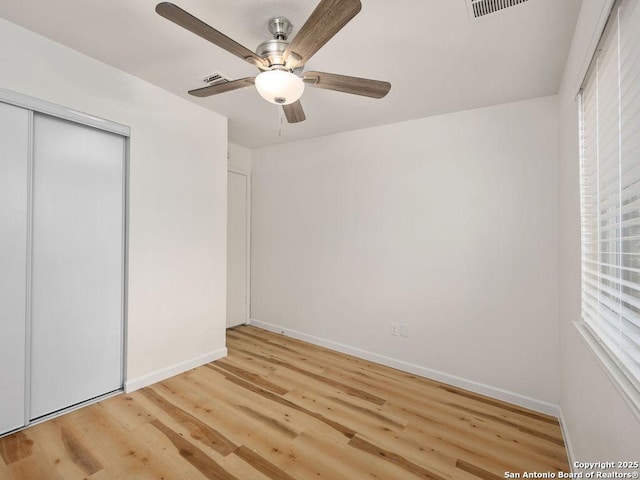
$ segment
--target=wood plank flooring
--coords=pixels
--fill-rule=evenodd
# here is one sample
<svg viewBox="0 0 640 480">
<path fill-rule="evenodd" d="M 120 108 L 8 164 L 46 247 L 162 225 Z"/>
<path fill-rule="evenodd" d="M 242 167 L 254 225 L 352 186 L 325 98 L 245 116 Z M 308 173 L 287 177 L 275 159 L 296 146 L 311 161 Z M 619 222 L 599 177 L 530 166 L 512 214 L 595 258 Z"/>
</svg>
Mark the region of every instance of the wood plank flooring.
<svg viewBox="0 0 640 480">
<path fill-rule="evenodd" d="M 0 480 L 112 480 L 116 479 L 167 480 L 299 480 L 322 479 L 333 480 L 492 479 L 505 478 L 505 472 L 547 472 L 570 471 L 559 425 L 555 418 L 249 326 L 243 326 L 227 331 L 229 356 L 138 391 L 114 397 L 0 439 Z"/>
</svg>

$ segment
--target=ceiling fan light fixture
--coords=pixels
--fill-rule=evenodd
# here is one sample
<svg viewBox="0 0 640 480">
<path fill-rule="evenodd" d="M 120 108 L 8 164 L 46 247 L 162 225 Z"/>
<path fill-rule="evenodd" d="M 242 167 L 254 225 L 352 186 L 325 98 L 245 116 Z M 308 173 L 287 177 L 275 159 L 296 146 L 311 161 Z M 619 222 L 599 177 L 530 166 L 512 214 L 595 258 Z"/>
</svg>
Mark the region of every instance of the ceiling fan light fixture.
<svg viewBox="0 0 640 480">
<path fill-rule="evenodd" d="M 271 103 L 278 105 L 287 105 L 296 102 L 302 95 L 304 91 L 304 83 L 302 79 L 296 75 L 284 69 L 274 69 L 261 72 L 255 79 L 255 85 L 258 92 L 264 99 Z"/>
<path fill-rule="evenodd" d="M 293 29 L 290 21 L 283 17 L 272 18 L 268 25 L 273 38 L 260 44 L 255 53 L 171 2 L 163 1 L 156 6 L 157 13 L 177 25 L 197 35 L 237 57 L 257 67 L 262 72 L 256 77 L 246 77 L 191 90 L 187 93 L 199 97 L 208 97 L 255 85 L 260 95 L 270 103 L 282 106 L 288 123 L 296 123 L 305 120 L 306 116 L 299 100 L 305 89 L 305 83 L 317 88 L 374 98 L 383 98 L 390 90 L 391 84 L 387 82 L 322 72 L 306 72 L 301 79 L 301 72 L 311 57 L 321 48 L 361 10 L 361 0 L 321 0 L 290 43 L 288 39 Z M 469 2 L 515 2 L 520 3 L 528 0 L 465 0 Z"/>
</svg>

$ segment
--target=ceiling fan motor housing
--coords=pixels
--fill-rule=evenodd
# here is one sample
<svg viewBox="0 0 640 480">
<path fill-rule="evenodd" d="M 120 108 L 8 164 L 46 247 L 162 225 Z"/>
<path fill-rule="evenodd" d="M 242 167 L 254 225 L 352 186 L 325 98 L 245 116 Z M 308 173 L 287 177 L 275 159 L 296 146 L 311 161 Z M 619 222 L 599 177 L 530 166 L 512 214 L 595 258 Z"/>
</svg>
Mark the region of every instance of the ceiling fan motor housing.
<svg viewBox="0 0 640 480">
<path fill-rule="evenodd" d="M 284 66 L 284 61 L 283 54 L 289 44 L 285 40 L 273 39 L 264 42 L 259 45 L 256 50 L 256 54 L 267 61 L 270 67 L 277 66 Z"/>
</svg>

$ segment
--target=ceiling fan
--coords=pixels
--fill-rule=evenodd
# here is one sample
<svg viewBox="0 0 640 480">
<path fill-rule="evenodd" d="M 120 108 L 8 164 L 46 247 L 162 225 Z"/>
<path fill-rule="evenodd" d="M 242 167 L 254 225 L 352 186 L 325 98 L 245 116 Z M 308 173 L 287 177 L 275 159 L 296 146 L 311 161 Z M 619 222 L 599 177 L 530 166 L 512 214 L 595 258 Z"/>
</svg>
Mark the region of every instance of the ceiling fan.
<svg viewBox="0 0 640 480">
<path fill-rule="evenodd" d="M 392 85 L 388 82 L 328 73 L 311 71 L 302 73 L 304 66 L 315 53 L 325 44 L 361 10 L 361 0 L 321 0 L 315 9 L 290 43 L 286 41 L 292 30 L 292 24 L 285 17 L 277 17 L 270 20 L 269 29 L 274 38 L 259 45 L 255 52 L 252 51 L 170 2 L 159 3 L 155 9 L 158 14 L 255 66 L 261 71 L 256 77 L 248 77 L 216 85 L 212 85 L 189 91 L 192 96 L 205 97 L 255 85 L 260 95 L 268 101 L 282 106 L 288 122 L 295 123 L 305 120 L 305 114 L 299 99 L 304 91 L 305 84 L 313 87 L 360 95 L 373 98 L 383 98 L 389 91 Z"/>
</svg>

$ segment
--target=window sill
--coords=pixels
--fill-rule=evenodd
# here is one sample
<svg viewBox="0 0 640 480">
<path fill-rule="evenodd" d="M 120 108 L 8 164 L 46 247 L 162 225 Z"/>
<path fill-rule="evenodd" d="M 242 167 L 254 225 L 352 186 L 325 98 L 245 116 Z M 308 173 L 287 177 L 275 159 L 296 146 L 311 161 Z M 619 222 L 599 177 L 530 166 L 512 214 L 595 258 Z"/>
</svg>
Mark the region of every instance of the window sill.
<svg viewBox="0 0 640 480">
<path fill-rule="evenodd" d="M 594 354 L 596 358 L 622 397 L 636 417 L 640 422 L 640 391 L 620 369 L 617 362 L 583 322 L 573 322 L 583 340 Z"/>
</svg>

